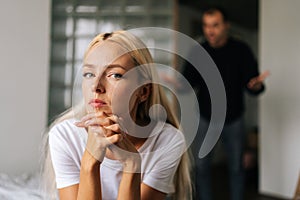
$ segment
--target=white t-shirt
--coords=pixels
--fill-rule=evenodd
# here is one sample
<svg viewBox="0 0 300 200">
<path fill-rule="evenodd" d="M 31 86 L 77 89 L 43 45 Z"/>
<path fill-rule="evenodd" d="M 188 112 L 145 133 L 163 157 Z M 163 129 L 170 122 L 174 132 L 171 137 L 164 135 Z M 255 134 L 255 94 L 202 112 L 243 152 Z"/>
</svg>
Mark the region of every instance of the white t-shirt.
<svg viewBox="0 0 300 200">
<path fill-rule="evenodd" d="M 138 150 L 141 155 L 142 160 L 141 175 L 141 179 L 143 183 L 155 189 L 168 194 L 173 193 L 175 190 L 173 182 L 173 178 L 176 171 L 182 155 L 186 148 L 183 134 L 176 128 L 169 124 L 165 123 L 159 133 L 151 136 L 145 142 Z M 66 120 L 56 125 L 50 130 L 49 137 L 49 141 L 51 157 L 55 173 L 57 188 L 62 188 L 79 183 L 81 159 L 86 145 L 87 133 L 84 128 L 79 128 L 74 125 L 75 119 L 69 119 L 71 120 Z M 117 160 L 112 160 L 105 157 L 100 167 L 102 194 L 102 198 L 106 200 L 116 199 L 117 197 L 119 185 L 122 175 L 122 164 Z"/>
</svg>

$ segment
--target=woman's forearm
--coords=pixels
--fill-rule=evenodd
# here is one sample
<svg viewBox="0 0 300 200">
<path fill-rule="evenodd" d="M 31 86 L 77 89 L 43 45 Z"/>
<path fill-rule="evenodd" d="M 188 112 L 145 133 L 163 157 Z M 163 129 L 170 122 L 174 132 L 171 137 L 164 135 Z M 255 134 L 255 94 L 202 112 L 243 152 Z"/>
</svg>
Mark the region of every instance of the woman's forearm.
<svg viewBox="0 0 300 200">
<path fill-rule="evenodd" d="M 101 190 L 100 173 L 100 165 L 101 163 L 97 160 L 87 151 L 85 151 L 82 158 L 81 163 L 80 176 L 80 180 L 78 192 L 77 200 L 101 200 L 102 198 Z"/>
<path fill-rule="evenodd" d="M 140 159 L 139 159 L 132 162 L 130 162 L 124 163 L 122 178 L 120 183 L 118 196 L 118 200 L 140 200 L 141 198 L 141 178 L 140 169 L 141 163 Z"/>
<path fill-rule="evenodd" d="M 140 200 L 141 198 L 141 192 L 140 188 L 141 184 L 141 177 L 140 173 L 133 173 L 123 172 L 122 179 L 120 183 L 119 191 L 117 200 Z"/>
</svg>

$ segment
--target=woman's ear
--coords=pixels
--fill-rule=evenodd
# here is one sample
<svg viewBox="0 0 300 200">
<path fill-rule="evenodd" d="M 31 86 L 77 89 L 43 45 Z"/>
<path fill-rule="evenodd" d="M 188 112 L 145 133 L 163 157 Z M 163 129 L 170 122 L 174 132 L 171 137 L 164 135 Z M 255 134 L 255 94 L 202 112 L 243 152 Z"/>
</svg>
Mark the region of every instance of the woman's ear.
<svg viewBox="0 0 300 200">
<path fill-rule="evenodd" d="M 152 90 L 152 86 L 151 84 L 147 84 L 143 86 L 142 85 L 142 89 L 141 87 L 139 98 L 140 96 L 139 101 L 140 103 L 146 101 L 150 95 Z"/>
</svg>

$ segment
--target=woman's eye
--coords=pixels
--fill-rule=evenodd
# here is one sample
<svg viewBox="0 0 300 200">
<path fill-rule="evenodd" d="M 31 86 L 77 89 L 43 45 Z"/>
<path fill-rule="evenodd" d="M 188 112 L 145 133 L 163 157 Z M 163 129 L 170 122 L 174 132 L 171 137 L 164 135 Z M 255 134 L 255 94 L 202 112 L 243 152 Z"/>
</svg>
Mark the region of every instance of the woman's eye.
<svg viewBox="0 0 300 200">
<path fill-rule="evenodd" d="M 84 72 L 83 77 L 88 78 L 94 77 L 96 76 L 92 73 L 88 72 L 86 73 L 85 74 Z"/>
<path fill-rule="evenodd" d="M 123 75 L 118 73 L 115 73 L 110 76 L 116 79 L 120 79 L 124 76 Z"/>
</svg>

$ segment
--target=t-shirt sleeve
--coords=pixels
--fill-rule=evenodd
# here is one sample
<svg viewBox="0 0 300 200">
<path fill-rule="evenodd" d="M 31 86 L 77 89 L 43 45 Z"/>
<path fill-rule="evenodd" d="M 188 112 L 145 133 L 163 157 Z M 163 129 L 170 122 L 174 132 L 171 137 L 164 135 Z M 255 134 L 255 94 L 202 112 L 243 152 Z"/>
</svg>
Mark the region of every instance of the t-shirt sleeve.
<svg viewBox="0 0 300 200">
<path fill-rule="evenodd" d="M 145 173 L 143 183 L 155 189 L 167 194 L 173 193 L 175 192 L 175 188 L 173 179 L 176 172 L 181 159 L 182 154 L 185 150 L 185 140 L 181 132 L 177 134 L 175 132 L 176 136 L 172 138 L 167 138 L 164 146 L 154 152 L 152 160 L 149 164 L 154 166 L 152 169 Z"/>
<path fill-rule="evenodd" d="M 73 158 L 72 158 L 69 150 L 68 147 L 69 146 L 63 131 L 55 127 L 50 130 L 49 135 L 49 144 L 51 159 L 55 174 L 57 188 L 59 189 L 79 183 L 80 169 L 77 165 Z"/>
</svg>

